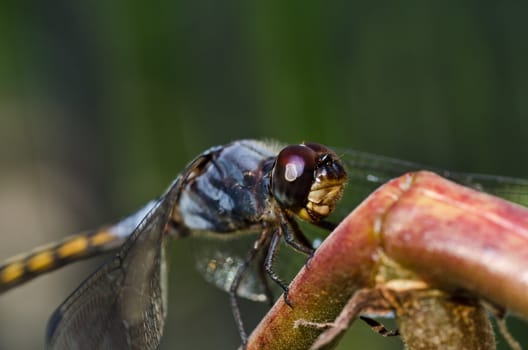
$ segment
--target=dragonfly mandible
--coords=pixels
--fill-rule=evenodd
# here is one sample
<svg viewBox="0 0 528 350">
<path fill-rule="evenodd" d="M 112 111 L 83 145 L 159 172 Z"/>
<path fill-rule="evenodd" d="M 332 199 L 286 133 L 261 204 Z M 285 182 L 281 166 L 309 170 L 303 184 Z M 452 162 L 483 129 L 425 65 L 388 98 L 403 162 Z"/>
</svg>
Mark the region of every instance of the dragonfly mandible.
<svg viewBox="0 0 528 350">
<path fill-rule="evenodd" d="M 108 337 L 97 336 L 99 348 L 118 346 L 132 348 L 155 348 L 161 336 L 166 309 L 164 298 L 165 292 L 163 246 L 166 237 L 194 236 L 198 232 L 213 239 L 221 232 L 239 233 L 272 230 L 270 223 L 285 223 L 282 232 L 293 247 L 307 254 L 311 254 L 311 244 L 305 239 L 292 218 L 293 213 L 308 221 L 327 228 L 333 226 L 323 220 L 338 202 L 345 179 L 341 161 L 348 171 L 348 182 L 343 198 L 334 213 L 334 220 L 338 220 L 381 184 L 406 172 L 427 169 L 468 186 L 491 193 L 524 205 L 528 205 L 528 181 L 514 178 L 448 172 L 412 163 L 350 150 L 338 150 L 337 155 L 325 147 L 315 144 L 294 147 L 285 153 L 285 159 L 295 164 L 282 167 L 282 178 L 294 178 L 301 173 L 297 161 L 305 162 L 306 158 L 296 153 L 310 148 L 331 171 L 322 173 L 328 177 L 328 208 L 317 208 L 311 213 L 301 204 L 279 184 L 271 187 L 272 170 L 280 150 L 288 149 L 278 144 L 247 140 L 211 148 L 196 158 L 171 185 L 165 195 L 148 203 L 134 214 L 106 228 L 74 236 L 14 259 L 0 267 L 0 292 L 72 262 L 111 250 L 118 250 L 114 258 L 100 268 L 77 289 L 53 315 L 48 327 L 48 342 L 51 348 L 68 348 L 73 341 L 91 344 L 93 335 L 83 326 L 106 320 L 104 325 L 94 331 L 108 333 Z M 277 245 L 278 235 L 267 233 L 257 245 L 246 249 L 247 256 L 235 257 L 219 252 L 200 263 L 199 269 L 210 282 L 231 293 L 235 316 L 243 338 L 245 335 L 236 302 L 236 295 L 264 302 L 272 297 L 260 279 L 249 273 L 244 279 L 241 273 L 255 256 L 259 247 Z M 269 220 L 265 226 L 254 220 L 239 220 L 250 216 L 256 212 L 255 203 L 263 203 Z M 287 292 L 287 287 L 271 269 L 274 254 L 271 248 L 264 266 L 259 259 L 256 264 L 261 268 L 266 265 L 274 280 Z M 124 320 L 140 318 L 143 325 L 132 332 L 137 338 L 131 337 L 131 328 L 124 327 Z M 313 171 L 306 181 L 302 178 L 300 187 L 305 191 L 314 179 Z M 279 193 L 270 195 L 270 188 L 275 188 Z M 75 310 L 89 311 L 77 316 Z M 271 199 L 276 202 L 274 206 L 265 201 Z M 322 200 L 318 194 L 313 202 Z M 295 198 L 298 188 L 292 193 Z"/>
</svg>

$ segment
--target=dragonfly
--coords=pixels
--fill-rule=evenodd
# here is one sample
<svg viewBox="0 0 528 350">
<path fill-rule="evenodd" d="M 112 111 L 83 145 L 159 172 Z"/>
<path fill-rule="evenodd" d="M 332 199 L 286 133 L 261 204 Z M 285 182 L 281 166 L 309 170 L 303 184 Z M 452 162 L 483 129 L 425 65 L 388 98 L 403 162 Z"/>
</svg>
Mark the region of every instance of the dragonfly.
<svg viewBox="0 0 528 350">
<path fill-rule="evenodd" d="M 235 319 L 244 344 L 245 333 L 236 297 L 262 301 L 271 300 L 273 296 L 263 277 L 267 274 L 283 290 L 286 303 L 288 287 L 273 268 L 276 252 L 282 236 L 285 244 L 309 256 L 313 253 L 313 242 L 306 238 L 293 216 L 328 230 L 346 214 L 383 183 L 407 172 L 427 169 L 467 186 L 499 196 L 526 206 L 528 202 L 528 181 L 508 177 L 450 172 L 413 163 L 346 149 L 334 151 L 322 145 L 310 143 L 285 147 L 279 143 L 244 140 L 209 149 L 191 161 L 162 196 L 149 202 L 133 214 L 112 225 L 77 235 L 10 259 L 0 267 L 0 293 L 75 261 L 116 250 L 115 255 L 84 281 L 53 314 L 48 324 L 46 343 L 49 349 L 84 348 L 112 348 L 155 349 L 162 335 L 166 309 L 166 273 L 164 246 L 168 238 L 192 237 L 225 242 L 223 246 L 234 246 L 239 237 L 256 236 L 245 248 L 245 254 L 208 250 L 209 255 L 198 259 L 198 268 L 207 280 L 229 293 Z"/>
<path fill-rule="evenodd" d="M 310 257 L 314 250 L 299 228 L 294 216 L 323 227 L 331 227 L 324 220 L 334 209 L 342 194 L 346 178 L 346 171 L 336 154 L 325 146 L 313 142 L 279 148 L 276 144 L 244 140 L 209 149 L 192 160 L 161 197 L 148 203 L 136 213 L 104 229 L 75 236 L 52 246 L 39 249 L 24 257 L 17 257 L 0 267 L 0 289 L 6 290 L 10 287 L 24 282 L 45 271 L 50 271 L 81 257 L 96 255 L 102 251 L 119 246 L 113 258 L 97 270 L 80 285 L 51 316 L 46 333 L 46 347 L 54 349 L 154 349 L 158 347 L 163 329 L 167 307 L 166 296 L 166 272 L 164 246 L 167 237 L 212 236 L 221 238 L 258 231 L 258 238 L 247 250 L 247 255 L 235 270 L 229 288 L 234 317 L 244 345 L 247 339 L 238 305 L 237 297 L 244 273 L 260 252 L 265 251 L 262 270 L 284 291 L 284 297 L 287 302 L 288 287 L 274 271 L 273 266 L 281 239 L 292 248 Z"/>
</svg>

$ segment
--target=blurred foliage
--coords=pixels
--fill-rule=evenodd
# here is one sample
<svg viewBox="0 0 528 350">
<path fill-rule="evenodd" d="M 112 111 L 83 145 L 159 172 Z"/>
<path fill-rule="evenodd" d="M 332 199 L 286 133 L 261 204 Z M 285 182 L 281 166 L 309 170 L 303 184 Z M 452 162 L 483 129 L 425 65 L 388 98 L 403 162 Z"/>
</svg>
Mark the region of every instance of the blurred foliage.
<svg viewBox="0 0 528 350">
<path fill-rule="evenodd" d="M 58 230 L 80 230 L 126 214 L 160 192 L 193 156 L 210 146 L 241 138 L 270 138 L 288 142 L 308 140 L 373 152 L 453 169 L 528 177 L 526 138 L 528 134 L 528 47 L 525 3 L 454 1 L 434 2 L 306 2 L 164 1 L 148 4 L 137 1 L 92 2 L 10 0 L 0 3 L 0 205 L 12 221 L 26 224 L 23 231 L 50 231 L 54 238 L 60 237 Z M 187 243 L 172 243 L 171 305 L 163 348 L 234 348 L 238 341 L 226 294 L 209 287 L 191 267 Z M 17 292 L 38 300 L 52 310 L 77 282 L 50 293 L 55 299 L 46 299 L 43 289 L 12 292 L 0 306 L 0 348 L 36 348 L 41 342 L 45 320 L 16 307 L 11 315 L 4 305 L 25 303 L 14 299 Z M 398 341 L 380 338 L 358 324 L 340 348 L 401 349 Z M 7 190 L 17 188 L 14 181 L 23 188 L 36 188 L 40 197 L 30 200 L 38 209 L 13 209 L 13 197 L 6 196 Z M 14 330 L 15 313 L 38 321 L 30 337 Z M 243 303 L 249 323 L 256 323 L 266 307 Z M 31 239 L 29 235 L 24 245 L 0 251 L 5 257 L 51 238 Z M 527 344 L 526 322 L 514 320 L 516 333 Z M 57 222 L 69 221 L 67 227 L 50 223 L 50 213 L 57 213 Z M 19 241 L 15 231 L 13 236 L 4 235 L 4 242 Z M 26 221 L 28 216 L 43 218 L 32 226 Z"/>
</svg>

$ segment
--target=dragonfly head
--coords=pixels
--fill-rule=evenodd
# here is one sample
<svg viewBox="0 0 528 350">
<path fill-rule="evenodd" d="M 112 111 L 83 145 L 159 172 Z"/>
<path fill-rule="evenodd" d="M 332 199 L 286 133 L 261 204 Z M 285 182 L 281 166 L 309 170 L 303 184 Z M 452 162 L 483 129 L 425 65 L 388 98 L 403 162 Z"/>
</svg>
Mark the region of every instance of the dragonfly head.
<svg viewBox="0 0 528 350">
<path fill-rule="evenodd" d="M 272 171 L 271 190 L 274 197 L 284 208 L 297 215 L 304 220 L 311 222 L 320 221 L 332 213 L 341 197 L 343 192 L 347 177 L 346 171 L 338 156 L 329 148 L 323 145 L 315 143 L 304 143 L 304 144 L 288 146 L 281 150 L 277 157 Z"/>
</svg>

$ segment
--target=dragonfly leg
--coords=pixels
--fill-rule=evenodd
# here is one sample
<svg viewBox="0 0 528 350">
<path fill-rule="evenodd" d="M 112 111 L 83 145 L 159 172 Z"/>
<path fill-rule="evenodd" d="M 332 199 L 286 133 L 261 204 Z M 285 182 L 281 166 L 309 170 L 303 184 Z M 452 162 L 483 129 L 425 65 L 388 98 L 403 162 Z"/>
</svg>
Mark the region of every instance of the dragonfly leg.
<svg viewBox="0 0 528 350">
<path fill-rule="evenodd" d="M 290 301 L 288 297 L 289 288 L 273 270 L 273 266 L 276 255 L 278 251 L 281 237 L 281 230 L 278 230 L 273 233 L 269 247 L 267 253 L 265 260 L 264 266 L 265 270 L 270 278 L 276 283 L 277 283 L 284 292 L 284 300 L 287 305 L 292 306 Z"/>
<path fill-rule="evenodd" d="M 370 326 L 372 330 L 381 335 L 385 337 L 398 336 L 400 335 L 399 330 L 397 329 L 393 331 L 386 328 L 384 325 L 377 321 L 371 318 L 364 316 L 359 316 L 359 318 L 369 326 Z"/>
<path fill-rule="evenodd" d="M 297 223 L 292 219 L 286 219 L 282 221 L 281 227 L 284 233 L 285 242 L 291 247 L 295 250 L 304 254 L 308 256 L 308 257 L 305 263 L 306 268 L 309 268 L 309 264 L 311 260 L 315 251 L 309 241 L 300 229 Z"/>
<path fill-rule="evenodd" d="M 284 218 L 286 219 L 282 220 L 281 226 L 286 244 L 287 244 L 295 250 L 304 254 L 311 258 L 311 257 L 315 251 L 309 241 L 300 229 L 297 223 L 293 219 L 289 218 Z"/>
<path fill-rule="evenodd" d="M 229 290 L 230 300 L 232 312 L 242 341 L 243 347 L 245 350 L 248 338 L 244 326 L 238 302 L 237 292 L 241 282 L 248 268 L 264 245 L 265 245 L 268 238 L 269 229 L 265 228 L 258 239 L 247 254 L 243 263 L 237 270 L 234 278 Z"/>
<path fill-rule="evenodd" d="M 270 308 L 272 307 L 275 299 L 273 292 L 270 287 L 268 279 L 266 278 L 267 274 L 266 270 L 265 269 L 265 263 L 266 255 L 262 254 L 259 256 L 258 267 L 259 279 L 263 285 L 265 294 Z"/>
</svg>

